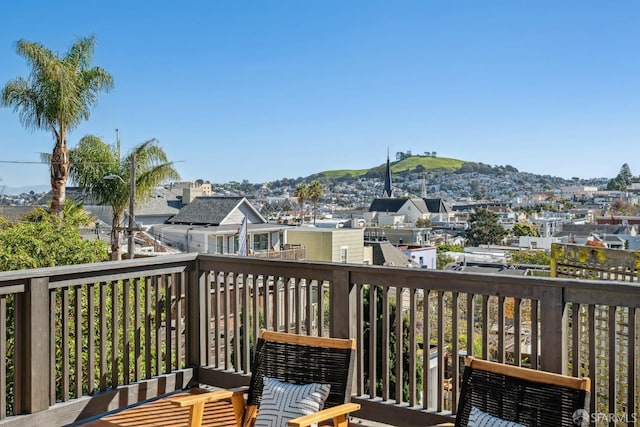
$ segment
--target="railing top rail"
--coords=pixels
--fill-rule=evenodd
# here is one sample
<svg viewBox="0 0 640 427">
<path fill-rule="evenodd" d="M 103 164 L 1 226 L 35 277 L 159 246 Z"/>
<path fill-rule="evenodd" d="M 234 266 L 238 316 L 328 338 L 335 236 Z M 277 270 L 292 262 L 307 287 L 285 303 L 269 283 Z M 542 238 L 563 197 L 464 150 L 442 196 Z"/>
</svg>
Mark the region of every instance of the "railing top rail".
<svg viewBox="0 0 640 427">
<path fill-rule="evenodd" d="M 503 274 L 475 273 L 412 268 L 345 264 L 339 263 L 264 259 L 244 257 L 200 254 L 198 258 L 201 268 L 206 270 L 238 273 L 296 277 L 320 280 L 331 280 L 335 271 L 349 271 L 351 283 L 390 286 L 400 286 L 413 289 L 452 291 L 476 294 L 491 295 L 538 299 L 551 290 L 555 291 L 562 290 L 568 294 L 567 301 L 600 304 L 604 294 L 612 295 L 612 301 L 624 302 L 628 305 L 635 305 L 635 299 L 640 299 L 640 284 L 624 282 L 559 278 L 529 277 Z"/>
<path fill-rule="evenodd" d="M 24 286 L 30 279 L 49 277 L 50 288 L 86 283 L 89 281 L 96 282 L 121 279 L 140 276 L 141 274 L 150 275 L 178 271 L 187 271 L 194 268 L 197 257 L 197 253 L 191 253 L 118 261 L 120 262 L 106 262 L 23 270 L 0 272 L 0 288 L 19 285 Z"/>
<path fill-rule="evenodd" d="M 336 271 L 349 272 L 351 284 L 369 284 L 387 286 L 399 286 L 407 288 L 538 299 L 547 291 L 562 289 L 567 302 L 640 307 L 640 284 L 620 281 L 530 277 L 484 273 L 472 273 L 398 267 L 359 265 L 325 262 L 287 260 L 189 253 L 111 262 L 0 272 L 0 294 L 23 292 L 28 281 L 35 278 L 48 277 L 51 288 L 76 285 L 91 282 L 97 282 L 194 270 L 197 262 L 202 270 L 247 274 L 257 274 L 331 281 Z"/>
</svg>

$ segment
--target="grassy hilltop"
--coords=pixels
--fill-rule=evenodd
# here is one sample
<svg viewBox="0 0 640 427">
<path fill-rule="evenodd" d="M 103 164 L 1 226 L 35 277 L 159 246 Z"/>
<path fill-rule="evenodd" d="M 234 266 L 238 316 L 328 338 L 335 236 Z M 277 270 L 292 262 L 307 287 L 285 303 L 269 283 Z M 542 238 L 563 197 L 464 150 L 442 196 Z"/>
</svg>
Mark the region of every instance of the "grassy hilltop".
<svg viewBox="0 0 640 427">
<path fill-rule="evenodd" d="M 454 171 L 459 169 L 466 161 L 449 158 L 418 156 L 411 156 L 399 161 L 391 162 L 391 169 L 393 174 L 416 170 L 420 165 L 426 171 Z M 329 179 L 333 179 L 342 178 L 349 175 L 355 178 L 364 176 L 381 168 L 386 168 L 386 163 L 385 163 L 370 169 L 353 169 L 331 170 L 318 173 L 317 175 L 322 175 Z"/>
</svg>

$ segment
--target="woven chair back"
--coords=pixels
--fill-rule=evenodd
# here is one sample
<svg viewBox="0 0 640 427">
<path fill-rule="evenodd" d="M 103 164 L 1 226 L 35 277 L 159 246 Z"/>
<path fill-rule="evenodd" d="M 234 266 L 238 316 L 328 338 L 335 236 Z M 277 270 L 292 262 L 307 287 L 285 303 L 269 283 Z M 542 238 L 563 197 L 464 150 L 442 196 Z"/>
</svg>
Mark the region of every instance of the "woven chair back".
<svg viewBox="0 0 640 427">
<path fill-rule="evenodd" d="M 493 372 L 477 368 L 472 365 L 465 367 L 455 426 L 460 427 L 467 425 L 471 408 L 474 407 L 499 418 L 520 423 L 530 427 L 540 427 L 561 426 L 574 427 L 582 425 L 587 426 L 590 394 L 588 379 L 579 379 L 527 369 L 502 365 L 496 370 L 504 372 Z M 509 369 L 517 370 L 517 375 L 509 375 Z M 575 415 L 582 415 L 583 419 L 577 420 Z M 567 386 L 569 382 L 578 386 Z M 485 365 L 492 362 L 480 361 Z M 530 375 L 521 375 L 528 371 Z"/>
<path fill-rule="evenodd" d="M 353 377 L 355 345 L 353 340 L 348 340 L 300 336 L 292 334 L 280 334 L 272 332 L 263 332 L 257 342 L 251 380 L 248 393 L 247 405 L 259 405 L 261 398 L 264 377 L 270 377 L 283 381 L 298 384 L 319 383 L 331 385 L 330 393 L 325 403 L 325 408 L 348 402 L 351 394 L 351 386 Z M 290 342 L 281 342 L 281 338 L 286 341 L 295 338 Z"/>
</svg>

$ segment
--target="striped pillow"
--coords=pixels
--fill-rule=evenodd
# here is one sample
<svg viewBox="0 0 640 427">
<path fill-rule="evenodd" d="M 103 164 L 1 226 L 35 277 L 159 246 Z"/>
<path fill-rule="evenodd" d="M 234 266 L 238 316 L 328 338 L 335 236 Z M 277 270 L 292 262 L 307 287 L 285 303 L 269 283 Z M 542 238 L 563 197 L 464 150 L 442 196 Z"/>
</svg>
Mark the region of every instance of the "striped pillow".
<svg viewBox="0 0 640 427">
<path fill-rule="evenodd" d="M 502 418 L 495 417 L 482 411 L 476 407 L 472 407 L 469 417 L 468 427 L 526 427 L 521 424 L 501 419 Z"/>
<path fill-rule="evenodd" d="M 273 378 L 265 377 L 263 383 L 263 388 L 261 401 L 259 406 L 258 413 L 254 427 L 277 427 L 286 426 L 287 422 L 300 416 L 314 413 L 322 409 L 331 389 L 329 384 L 312 384 L 299 385 L 283 382 Z"/>
</svg>

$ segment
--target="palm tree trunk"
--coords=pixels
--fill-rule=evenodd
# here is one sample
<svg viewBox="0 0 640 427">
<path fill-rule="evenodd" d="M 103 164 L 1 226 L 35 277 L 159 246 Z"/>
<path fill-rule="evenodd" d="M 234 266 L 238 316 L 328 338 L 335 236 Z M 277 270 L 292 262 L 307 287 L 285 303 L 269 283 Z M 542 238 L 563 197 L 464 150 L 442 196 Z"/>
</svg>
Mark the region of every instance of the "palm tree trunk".
<svg viewBox="0 0 640 427">
<path fill-rule="evenodd" d="M 51 213 L 56 214 L 61 217 L 63 213 L 66 195 L 66 183 L 70 166 L 65 134 L 57 137 L 57 142 L 54 148 L 50 164 L 50 179 L 52 191 Z"/>
<path fill-rule="evenodd" d="M 315 227 L 316 224 L 316 203 L 314 200 L 313 207 L 313 223 Z"/>
<path fill-rule="evenodd" d="M 299 198 L 300 206 L 301 204 L 300 211 L 300 224 L 301 226 L 304 222 L 304 200 Z"/>
</svg>

